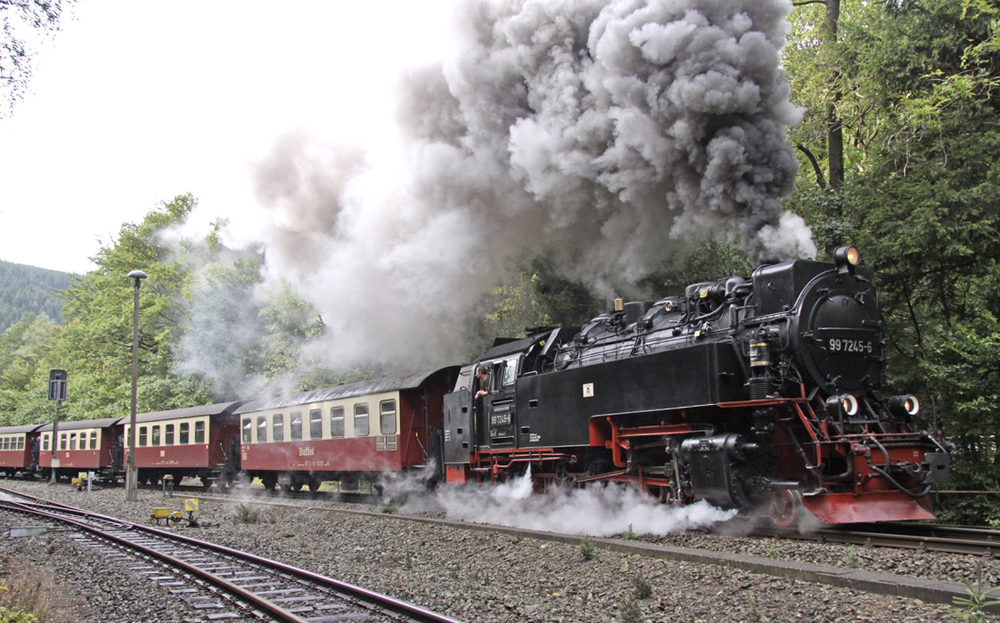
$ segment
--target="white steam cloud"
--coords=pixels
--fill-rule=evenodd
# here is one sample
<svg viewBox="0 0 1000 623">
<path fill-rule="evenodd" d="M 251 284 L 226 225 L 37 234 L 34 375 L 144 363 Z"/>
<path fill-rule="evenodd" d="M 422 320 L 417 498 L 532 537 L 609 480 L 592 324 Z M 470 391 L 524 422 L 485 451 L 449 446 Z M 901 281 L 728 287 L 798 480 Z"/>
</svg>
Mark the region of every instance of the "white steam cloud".
<svg viewBox="0 0 1000 623">
<path fill-rule="evenodd" d="M 625 292 L 658 265 L 681 252 L 690 240 L 739 234 L 755 260 L 815 255 L 810 232 L 800 217 L 783 213 L 777 197 L 790 189 L 798 166 L 784 132 L 800 119 L 779 62 L 791 6 L 789 0 L 473 0 L 456 4 L 456 55 L 438 65 L 406 71 L 398 92 L 399 158 L 392 162 L 370 159 L 363 146 L 325 145 L 300 133 L 282 140 L 258 166 L 258 194 L 272 214 L 265 239 L 269 276 L 286 280 L 321 312 L 329 341 L 318 347 L 341 364 L 377 357 L 406 366 L 455 360 L 462 347 L 461 320 L 477 299 L 503 276 L 506 257 L 552 251 L 561 274 L 591 285 L 601 296 Z"/>
<path fill-rule="evenodd" d="M 635 534 L 660 536 L 708 527 L 731 519 L 738 511 L 718 509 L 703 501 L 681 507 L 667 506 L 633 488 L 615 485 L 586 487 L 581 489 L 555 490 L 542 494 L 533 493 L 530 471 L 528 475 L 491 488 L 478 491 L 463 487 L 441 487 L 436 498 L 445 509 L 449 518 L 475 522 L 498 524 L 524 529 L 594 536 L 609 536 L 630 532 Z"/>
</svg>

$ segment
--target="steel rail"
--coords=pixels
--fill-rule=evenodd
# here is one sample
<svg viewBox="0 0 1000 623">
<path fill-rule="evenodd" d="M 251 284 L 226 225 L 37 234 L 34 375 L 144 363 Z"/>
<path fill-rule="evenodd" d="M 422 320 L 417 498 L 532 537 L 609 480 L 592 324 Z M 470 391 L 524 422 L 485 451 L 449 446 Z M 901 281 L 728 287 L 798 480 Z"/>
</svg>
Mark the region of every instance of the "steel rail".
<svg viewBox="0 0 1000 623">
<path fill-rule="evenodd" d="M 143 534 L 205 550 L 279 574 L 293 578 L 332 593 L 340 598 L 370 611 L 414 623 L 459 623 L 453 619 L 411 604 L 343 582 L 275 561 L 220 545 L 56 503 L 50 502 L 21 493 L 0 488 L 4 492 L 33 500 L 29 503 L 0 500 L 0 507 L 41 516 L 56 521 L 66 523 L 126 548 L 138 551 L 202 579 L 237 599 L 241 599 L 280 623 L 307 623 L 310 619 L 303 619 L 266 599 L 212 573 L 162 552 L 108 532 L 96 526 L 57 514 L 45 508 L 55 509 L 62 513 L 77 515 L 96 521 L 105 522 L 134 534 Z"/>
</svg>

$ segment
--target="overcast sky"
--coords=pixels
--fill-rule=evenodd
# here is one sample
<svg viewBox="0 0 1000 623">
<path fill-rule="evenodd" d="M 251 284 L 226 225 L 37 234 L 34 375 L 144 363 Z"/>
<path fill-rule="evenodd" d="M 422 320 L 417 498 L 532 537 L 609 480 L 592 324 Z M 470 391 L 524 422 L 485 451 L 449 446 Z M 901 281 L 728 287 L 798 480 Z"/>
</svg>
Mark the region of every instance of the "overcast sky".
<svg viewBox="0 0 1000 623">
<path fill-rule="evenodd" d="M 373 151 L 391 139 L 392 87 L 401 67 L 426 63 L 443 56 L 448 45 L 446 2 L 311 2 L 82 0 L 55 38 L 38 47 L 35 73 L 28 95 L 0 125 L 0 260 L 79 273 L 95 268 L 88 259 L 116 236 L 123 222 L 138 222 L 157 204 L 189 191 L 199 200 L 198 223 L 227 216 L 234 234 L 251 238 L 261 222 L 251 184 L 251 167 L 285 132 L 302 131 L 333 140 L 360 140 Z"/>
</svg>

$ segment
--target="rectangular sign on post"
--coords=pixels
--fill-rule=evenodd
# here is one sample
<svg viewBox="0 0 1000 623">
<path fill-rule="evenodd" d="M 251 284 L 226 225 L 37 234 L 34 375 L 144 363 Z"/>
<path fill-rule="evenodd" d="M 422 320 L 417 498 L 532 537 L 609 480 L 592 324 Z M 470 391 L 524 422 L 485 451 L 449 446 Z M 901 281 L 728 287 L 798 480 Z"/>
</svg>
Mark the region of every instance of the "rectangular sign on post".
<svg viewBox="0 0 1000 623">
<path fill-rule="evenodd" d="M 49 387 L 49 391 L 48 400 L 66 401 L 67 395 L 68 373 L 64 370 L 50 370 Z"/>
</svg>

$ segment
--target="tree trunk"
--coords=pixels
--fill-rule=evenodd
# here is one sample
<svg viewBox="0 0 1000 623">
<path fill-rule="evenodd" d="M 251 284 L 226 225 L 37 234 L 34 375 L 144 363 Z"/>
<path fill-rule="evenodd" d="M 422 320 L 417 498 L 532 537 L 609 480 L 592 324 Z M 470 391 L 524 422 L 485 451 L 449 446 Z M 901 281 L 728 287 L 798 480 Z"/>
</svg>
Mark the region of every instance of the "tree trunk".
<svg viewBox="0 0 1000 623">
<path fill-rule="evenodd" d="M 841 96 L 838 85 L 839 73 L 834 69 L 831 81 L 833 88 L 830 101 L 827 107 L 827 136 L 829 173 L 828 177 L 831 188 L 835 190 L 840 188 L 844 180 L 844 163 L 842 126 L 837 111 L 837 105 Z M 840 11 L 840 0 L 826 0 L 826 23 L 827 45 L 834 48 L 837 44 L 837 34 Z"/>
</svg>

